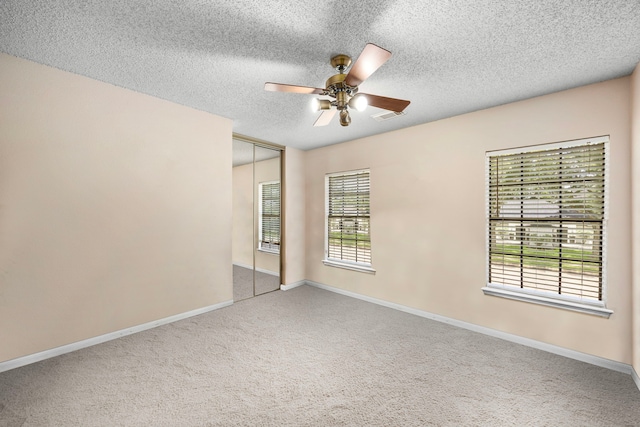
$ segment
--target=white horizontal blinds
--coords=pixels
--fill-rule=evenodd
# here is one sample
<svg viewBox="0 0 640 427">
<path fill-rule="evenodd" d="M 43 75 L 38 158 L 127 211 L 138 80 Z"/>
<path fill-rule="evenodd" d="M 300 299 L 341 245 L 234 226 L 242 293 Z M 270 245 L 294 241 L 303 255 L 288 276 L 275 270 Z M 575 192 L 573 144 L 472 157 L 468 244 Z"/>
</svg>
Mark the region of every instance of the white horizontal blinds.
<svg viewBox="0 0 640 427">
<path fill-rule="evenodd" d="M 327 258 L 366 264 L 371 264 L 370 213 L 370 188 L 369 171 L 360 171 L 356 173 L 328 176 L 328 237 Z"/>
<path fill-rule="evenodd" d="M 265 183 L 261 184 L 261 207 L 260 248 L 279 251 L 280 245 L 280 182 L 273 183 Z"/>
<path fill-rule="evenodd" d="M 605 211 L 605 142 L 600 142 L 515 153 L 489 155 L 489 283 L 507 285 L 588 300 L 602 301 L 603 239 L 603 223 Z"/>
</svg>

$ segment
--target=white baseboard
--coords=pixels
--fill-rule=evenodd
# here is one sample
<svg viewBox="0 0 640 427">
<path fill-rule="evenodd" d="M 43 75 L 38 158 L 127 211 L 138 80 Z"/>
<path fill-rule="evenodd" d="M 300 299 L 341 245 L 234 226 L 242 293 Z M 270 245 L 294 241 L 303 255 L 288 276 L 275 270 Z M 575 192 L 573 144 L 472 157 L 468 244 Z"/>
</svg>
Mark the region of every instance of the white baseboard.
<svg viewBox="0 0 640 427">
<path fill-rule="evenodd" d="M 168 317 L 128 328 L 84 340 L 40 352 L 10 360 L 4 362 L 0 362 L 0 372 L 6 371 L 50 358 L 102 343 L 139 332 L 198 315 L 232 305 L 234 301 L 226 301 L 224 302 Z"/>
<path fill-rule="evenodd" d="M 308 283 L 304 280 L 301 280 L 288 285 L 281 284 L 280 289 L 280 290 L 285 291 L 287 291 L 295 288 L 305 284 Z"/>
<path fill-rule="evenodd" d="M 274 276 L 279 276 L 278 272 L 271 271 L 257 267 L 256 266 L 255 271 L 260 272 Z M 240 263 L 238 263 L 234 262 L 233 265 L 251 270 L 254 269 L 252 266 Z"/>
<path fill-rule="evenodd" d="M 454 319 L 386 301 L 344 290 L 308 280 L 305 280 L 306 284 L 322 289 L 369 302 L 447 324 L 519 344 L 556 354 L 566 357 L 627 374 L 635 373 L 631 365 L 592 355 L 523 337 Z M 636 373 L 636 384 L 640 384 Z"/>
</svg>

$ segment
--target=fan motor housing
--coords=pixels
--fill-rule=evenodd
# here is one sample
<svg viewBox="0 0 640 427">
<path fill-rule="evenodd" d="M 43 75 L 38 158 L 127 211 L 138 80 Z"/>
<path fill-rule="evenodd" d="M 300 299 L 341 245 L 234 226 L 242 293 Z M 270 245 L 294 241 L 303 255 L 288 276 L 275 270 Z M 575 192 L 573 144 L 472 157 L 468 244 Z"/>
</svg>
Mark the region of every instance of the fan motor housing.
<svg viewBox="0 0 640 427">
<path fill-rule="evenodd" d="M 326 88 L 329 89 L 333 88 L 344 87 L 344 81 L 346 78 L 346 74 L 339 73 L 332 76 L 326 81 Z"/>
<path fill-rule="evenodd" d="M 358 86 L 349 86 L 346 84 L 344 82 L 348 74 L 339 73 L 332 76 L 326 81 L 325 88 L 332 97 L 335 92 L 345 91 L 352 96 L 358 92 Z"/>
</svg>

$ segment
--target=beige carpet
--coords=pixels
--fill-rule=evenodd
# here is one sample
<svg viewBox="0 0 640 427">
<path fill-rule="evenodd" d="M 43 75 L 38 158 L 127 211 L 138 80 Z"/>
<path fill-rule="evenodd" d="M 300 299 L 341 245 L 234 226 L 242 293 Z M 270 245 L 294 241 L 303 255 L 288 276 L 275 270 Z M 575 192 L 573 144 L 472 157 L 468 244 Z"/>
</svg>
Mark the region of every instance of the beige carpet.
<svg viewBox="0 0 640 427">
<path fill-rule="evenodd" d="M 630 376 L 314 288 L 304 286 L 285 292 L 279 291 L 252 298 L 223 309 L 0 374 L 0 426 L 458 426 L 640 426 L 640 394 Z"/>
</svg>

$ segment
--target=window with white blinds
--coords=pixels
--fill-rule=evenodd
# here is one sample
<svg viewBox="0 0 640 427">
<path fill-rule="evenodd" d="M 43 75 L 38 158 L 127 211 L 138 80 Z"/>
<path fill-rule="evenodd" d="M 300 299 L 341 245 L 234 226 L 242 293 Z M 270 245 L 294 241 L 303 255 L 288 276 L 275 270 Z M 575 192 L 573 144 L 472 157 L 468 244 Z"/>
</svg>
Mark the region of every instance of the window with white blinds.
<svg viewBox="0 0 640 427">
<path fill-rule="evenodd" d="M 280 248 L 280 181 L 274 181 L 272 182 L 259 183 L 259 245 L 258 249 L 265 251 L 275 252 L 279 252 Z"/>
<path fill-rule="evenodd" d="M 500 287 L 512 293 L 519 292 L 604 307 L 603 265 L 605 235 L 608 137 L 601 137 L 578 141 L 487 153 L 488 219 L 488 288 Z"/>
<path fill-rule="evenodd" d="M 325 239 L 325 264 L 333 265 L 367 271 L 373 271 L 371 267 L 370 208 L 370 173 L 368 169 L 350 172 L 326 175 L 326 216 Z"/>
</svg>

